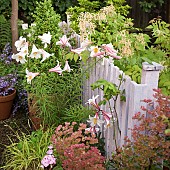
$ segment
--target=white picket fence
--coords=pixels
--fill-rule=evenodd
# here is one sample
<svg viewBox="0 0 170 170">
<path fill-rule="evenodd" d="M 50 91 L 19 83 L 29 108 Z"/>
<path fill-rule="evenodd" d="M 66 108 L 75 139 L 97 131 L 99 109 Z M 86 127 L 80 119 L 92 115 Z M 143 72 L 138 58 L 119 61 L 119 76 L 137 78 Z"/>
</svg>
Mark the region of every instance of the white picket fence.
<svg viewBox="0 0 170 170">
<path fill-rule="evenodd" d="M 121 90 L 125 89 L 125 93 L 126 101 L 121 101 L 119 96 L 116 104 L 116 108 L 118 115 L 119 124 L 120 124 L 121 135 L 120 136 L 117 129 L 117 134 L 114 134 L 113 127 L 111 127 L 104 131 L 102 130 L 103 135 L 105 139 L 105 148 L 107 157 L 110 158 L 115 149 L 115 142 L 114 138 L 116 138 L 119 146 L 123 146 L 125 136 L 128 136 L 131 140 L 131 132 L 128 128 L 133 128 L 134 124 L 137 124 L 132 119 L 135 113 L 143 111 L 139 108 L 143 105 L 144 107 L 144 102 L 141 101 L 144 99 L 153 99 L 153 93 L 154 93 L 153 89 L 158 87 L 159 72 L 164 68 L 160 64 L 154 63 L 151 65 L 147 63 L 143 63 L 143 67 L 141 79 L 141 84 L 137 84 L 136 82 L 132 81 L 130 77 L 124 74 L 118 67 L 113 65 L 113 60 L 105 59 L 104 61 L 104 65 L 100 62 L 95 65 L 90 71 L 89 78 L 85 82 L 83 86 L 83 103 L 85 103 L 94 95 L 100 95 L 96 102 L 102 101 L 103 91 L 96 89 L 92 92 L 90 85 L 96 81 L 100 79 L 104 79 L 117 85 L 119 85 L 119 75 L 121 74 L 125 80 L 120 87 Z M 107 103 L 106 105 L 102 106 L 102 109 L 110 113 L 110 111 Z M 114 105 L 114 101 L 112 99 L 111 103 L 112 107 Z"/>
</svg>

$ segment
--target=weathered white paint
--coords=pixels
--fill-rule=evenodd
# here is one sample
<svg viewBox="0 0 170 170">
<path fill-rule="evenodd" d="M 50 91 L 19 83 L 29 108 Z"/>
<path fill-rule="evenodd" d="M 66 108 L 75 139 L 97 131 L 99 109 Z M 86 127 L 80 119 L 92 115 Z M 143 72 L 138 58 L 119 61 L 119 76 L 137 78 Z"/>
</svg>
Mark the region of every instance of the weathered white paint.
<svg viewBox="0 0 170 170">
<path fill-rule="evenodd" d="M 162 68 L 162 66 L 155 63 L 151 65 L 147 63 L 143 63 L 143 69 L 142 73 L 141 84 L 137 84 L 136 82 L 132 81 L 130 77 L 124 74 L 118 67 L 114 66 L 113 62 L 109 59 L 105 59 L 103 66 L 102 61 L 98 61 L 94 66 L 95 67 L 90 69 L 89 79 L 86 80 L 83 87 L 83 99 L 83 103 L 86 103 L 88 99 L 97 94 L 100 96 L 97 100 L 98 102 L 103 99 L 103 92 L 97 89 L 92 92 L 90 85 L 99 79 L 104 79 L 117 85 L 118 86 L 120 82 L 119 77 L 120 73 L 124 77 L 125 81 L 121 84 L 120 88 L 121 90 L 125 89 L 126 102 L 120 100 L 120 95 L 116 102 L 116 109 L 118 114 L 118 118 L 121 131 L 121 136 L 118 132 L 117 128 L 115 134 L 112 127 L 104 131 L 102 127 L 102 134 L 105 138 L 105 148 L 108 158 L 110 158 L 115 149 L 115 137 L 118 142 L 118 145 L 121 146 L 124 144 L 124 139 L 127 135 L 131 140 L 131 128 L 137 123 L 132 118 L 136 112 L 143 111 L 139 108 L 146 103 L 141 102 L 144 99 L 149 98 L 153 99 L 152 97 L 154 93 L 153 88 L 157 88 L 158 86 L 159 73 Z M 107 105 L 103 106 L 102 105 L 102 109 L 108 112 L 110 112 L 108 103 Z M 114 105 L 114 101 L 112 100 L 110 101 L 112 107 Z M 90 64 L 93 60 L 89 60 Z"/>
</svg>

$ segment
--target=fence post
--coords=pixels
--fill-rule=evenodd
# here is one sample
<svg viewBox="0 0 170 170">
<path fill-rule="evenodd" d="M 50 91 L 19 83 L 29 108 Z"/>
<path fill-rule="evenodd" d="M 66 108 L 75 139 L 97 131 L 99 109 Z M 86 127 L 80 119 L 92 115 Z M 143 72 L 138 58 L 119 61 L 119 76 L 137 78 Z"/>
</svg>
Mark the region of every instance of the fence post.
<svg viewBox="0 0 170 170">
<path fill-rule="evenodd" d="M 147 95 L 148 99 L 153 99 L 153 95 L 154 93 L 153 89 L 154 89 L 158 88 L 158 84 L 159 76 L 160 71 L 163 70 L 164 67 L 160 64 L 153 62 L 152 63 L 152 64 L 147 63 L 149 62 L 146 62 L 142 63 L 142 69 L 141 84 L 147 84 Z"/>
</svg>

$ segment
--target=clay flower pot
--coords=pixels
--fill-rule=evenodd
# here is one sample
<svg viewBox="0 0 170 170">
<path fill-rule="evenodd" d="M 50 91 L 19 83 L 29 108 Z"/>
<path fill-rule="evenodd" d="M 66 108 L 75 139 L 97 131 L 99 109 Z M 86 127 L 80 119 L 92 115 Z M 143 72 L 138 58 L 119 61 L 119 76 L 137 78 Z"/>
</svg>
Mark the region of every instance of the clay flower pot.
<svg viewBox="0 0 170 170">
<path fill-rule="evenodd" d="M 0 96 L 0 120 L 4 120 L 9 118 L 11 114 L 12 104 L 13 106 L 13 101 L 16 95 L 16 90 L 13 90 L 15 91 L 11 94 L 6 96 Z"/>
</svg>

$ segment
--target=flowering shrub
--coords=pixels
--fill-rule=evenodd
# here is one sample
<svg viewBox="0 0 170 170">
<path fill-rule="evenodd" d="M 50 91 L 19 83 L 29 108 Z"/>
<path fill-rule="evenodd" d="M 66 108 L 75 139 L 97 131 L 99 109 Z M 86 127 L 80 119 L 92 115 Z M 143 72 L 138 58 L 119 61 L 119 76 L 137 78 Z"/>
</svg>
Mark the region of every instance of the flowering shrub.
<svg viewBox="0 0 170 170">
<path fill-rule="evenodd" d="M 97 148 L 95 147 L 86 146 L 83 142 L 82 144 L 76 144 L 72 145 L 65 150 L 64 153 L 65 158 L 63 162 L 63 168 L 66 170 L 81 170 L 79 169 L 86 170 L 105 170 L 103 163 L 105 159 L 101 154 Z"/>
<path fill-rule="evenodd" d="M 170 159 L 170 154 L 169 150 L 170 146 L 170 142 L 167 138 L 168 133 L 166 133 L 169 126 L 169 121 L 167 121 L 170 117 L 170 98 L 163 95 L 162 94 L 160 90 L 155 90 L 156 92 L 154 96 L 156 100 L 156 105 L 154 109 L 150 110 L 142 106 L 141 108 L 142 110 L 147 112 L 148 116 L 146 117 L 142 114 L 140 112 L 136 114 L 133 118 L 133 119 L 137 120 L 139 124 L 135 126 L 132 130 L 132 141 L 127 138 L 125 139 L 126 143 L 122 148 L 117 149 L 117 153 L 113 154 L 113 158 L 114 166 L 119 169 L 125 170 L 126 169 L 154 169 L 161 168 L 163 159 L 167 163 Z M 146 100 L 145 98 L 144 102 L 149 104 L 151 107 L 153 104 L 151 100 Z"/>
<path fill-rule="evenodd" d="M 77 123 L 73 122 L 72 124 L 69 123 L 65 123 L 65 125 L 60 125 L 56 128 L 55 133 L 52 137 L 52 142 L 56 150 L 56 151 L 59 155 L 59 159 L 61 160 L 63 168 L 65 169 L 72 170 L 80 169 L 81 166 L 82 168 L 83 169 L 88 170 L 89 168 L 94 169 L 98 168 L 97 167 L 101 170 L 105 169 L 104 167 L 104 163 L 105 159 L 104 158 L 96 147 L 92 146 L 98 143 L 98 141 L 95 134 L 91 134 L 90 132 L 86 130 L 86 124 L 80 124 L 78 127 Z M 75 129 L 79 128 L 78 129 L 78 130 Z"/>
</svg>

